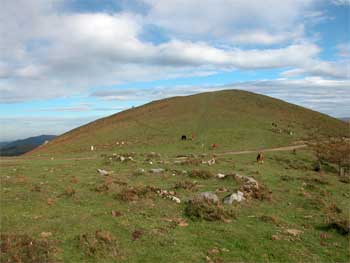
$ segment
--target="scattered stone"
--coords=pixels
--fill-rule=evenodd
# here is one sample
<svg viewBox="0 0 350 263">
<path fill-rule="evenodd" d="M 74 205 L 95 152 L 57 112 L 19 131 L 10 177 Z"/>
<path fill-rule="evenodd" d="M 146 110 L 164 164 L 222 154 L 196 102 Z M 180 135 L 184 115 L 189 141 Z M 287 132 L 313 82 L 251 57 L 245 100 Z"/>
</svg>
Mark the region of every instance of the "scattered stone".
<svg viewBox="0 0 350 263">
<path fill-rule="evenodd" d="M 214 157 L 210 159 L 211 160 L 205 161 L 203 159 L 202 164 L 208 164 L 210 166 L 215 164 L 216 162 L 215 158 Z"/>
<path fill-rule="evenodd" d="M 145 169 L 141 168 L 139 168 L 135 170 L 133 174 L 136 175 L 143 175 L 145 173 Z"/>
<path fill-rule="evenodd" d="M 225 197 L 224 196 L 223 203 L 226 204 L 231 204 L 235 201 L 240 202 L 245 200 L 245 198 L 243 192 L 239 191 L 236 192 L 238 193 L 233 193 Z"/>
<path fill-rule="evenodd" d="M 301 235 L 299 234 L 303 233 L 303 231 L 295 229 L 286 229 L 284 232 L 287 234 L 295 237 Z"/>
<path fill-rule="evenodd" d="M 250 185 L 253 187 L 258 188 L 259 186 L 258 182 L 254 179 L 254 178 L 242 175 L 236 174 L 235 173 L 235 178 L 236 178 L 244 182 L 245 184 Z"/>
<path fill-rule="evenodd" d="M 165 169 L 161 168 L 154 168 L 149 170 L 151 171 L 149 172 L 154 173 L 158 173 L 156 174 L 160 173 L 164 173 L 165 171 Z"/>
<path fill-rule="evenodd" d="M 215 193 L 209 192 L 203 192 L 196 196 L 197 199 L 201 199 L 203 200 L 203 199 L 210 202 L 217 203 L 219 202 L 219 198 L 218 197 Z"/>
<path fill-rule="evenodd" d="M 107 176 L 111 173 L 107 171 L 102 169 L 97 169 L 97 172 L 101 175 L 103 176 Z"/>
<path fill-rule="evenodd" d="M 216 177 L 220 179 L 224 178 L 227 176 L 225 174 L 219 173 L 218 173 Z"/>
<path fill-rule="evenodd" d="M 155 192 L 161 197 L 166 198 L 167 198 L 171 200 L 176 202 L 177 203 L 181 203 L 181 200 L 177 197 L 174 195 L 177 194 L 173 191 L 169 191 L 160 189 Z"/>
</svg>

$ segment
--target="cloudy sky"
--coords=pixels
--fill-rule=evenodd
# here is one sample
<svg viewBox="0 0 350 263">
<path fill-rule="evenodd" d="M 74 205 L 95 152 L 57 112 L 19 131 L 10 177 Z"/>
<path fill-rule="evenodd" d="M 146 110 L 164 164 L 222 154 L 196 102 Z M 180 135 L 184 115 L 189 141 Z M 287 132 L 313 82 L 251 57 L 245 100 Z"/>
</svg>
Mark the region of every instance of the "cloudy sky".
<svg viewBox="0 0 350 263">
<path fill-rule="evenodd" d="M 95 119 L 153 100 L 176 95 L 185 95 L 206 91 L 235 88 L 261 93 L 304 106 L 337 117 L 350 117 L 350 67 L 349 28 L 350 0 L 142 0 L 1 0 L 0 21 L 0 141 L 9 140 L 42 134 L 58 134 Z"/>
</svg>

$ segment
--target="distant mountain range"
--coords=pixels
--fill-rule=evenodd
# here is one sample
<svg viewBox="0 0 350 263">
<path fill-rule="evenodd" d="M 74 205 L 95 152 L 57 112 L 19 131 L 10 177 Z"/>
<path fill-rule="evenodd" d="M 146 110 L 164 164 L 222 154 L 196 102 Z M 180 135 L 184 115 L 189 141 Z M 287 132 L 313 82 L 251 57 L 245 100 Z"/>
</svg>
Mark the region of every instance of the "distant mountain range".
<svg viewBox="0 0 350 263">
<path fill-rule="evenodd" d="M 57 136 L 53 135 L 42 135 L 38 136 L 32 137 L 25 139 L 8 142 L 0 142 L 0 156 L 17 156 L 25 153 L 32 150 L 37 147 L 43 144 L 47 141 L 49 141 L 55 138 Z"/>
</svg>

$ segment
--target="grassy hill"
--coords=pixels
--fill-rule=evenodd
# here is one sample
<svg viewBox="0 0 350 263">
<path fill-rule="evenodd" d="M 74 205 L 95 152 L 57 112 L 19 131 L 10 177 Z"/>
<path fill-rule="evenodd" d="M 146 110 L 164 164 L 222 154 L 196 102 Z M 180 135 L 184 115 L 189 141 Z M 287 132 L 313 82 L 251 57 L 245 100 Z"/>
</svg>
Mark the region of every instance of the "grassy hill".
<svg viewBox="0 0 350 263">
<path fill-rule="evenodd" d="M 138 150 L 151 151 L 155 146 L 160 152 L 177 153 L 181 151 L 201 152 L 209 150 L 210 145 L 215 143 L 219 146 L 217 150 L 243 150 L 287 145 L 295 141 L 306 139 L 317 134 L 333 136 L 343 136 L 348 135 L 348 127 L 345 123 L 332 117 L 269 97 L 244 91 L 232 90 L 216 91 L 183 97 L 176 97 L 157 101 L 104 118 L 80 127 L 58 137 L 47 145 L 30 154 L 55 154 L 84 153 L 90 150 L 92 144 L 97 151 L 112 151 L 120 149 L 120 142 L 124 141 L 128 146 L 128 150 Z M 184 143 L 179 140 L 184 133 L 190 138 L 193 133 L 196 137 L 195 141 Z"/>
<path fill-rule="evenodd" d="M 236 154 L 216 154 L 215 163 L 207 163 L 211 158 L 209 147 L 213 142 L 219 145 L 215 153 L 289 145 L 298 140 L 313 137 L 319 134 L 334 136 L 347 134 L 347 124 L 327 116 L 271 98 L 242 91 L 221 91 L 158 101 L 105 118 L 71 131 L 30 153 L 20 157 L 0 158 L 0 205 L 0 262 L 175 262 L 204 262 L 208 263 L 259 262 L 350 262 L 349 244 L 350 216 L 349 175 L 340 177 L 332 164 L 323 163 L 321 172 L 314 171 L 316 158 L 309 148 L 300 148 L 295 151 L 266 151 L 264 163 L 256 163 L 256 152 Z M 224 197 L 242 191 L 245 200 L 228 204 L 224 202 Z M 200 198 L 205 191 L 217 195 L 218 203 Z M 190 137 L 193 132 L 198 136 L 194 140 L 180 141 L 181 135 L 186 134 Z M 96 151 L 90 151 L 91 144 L 96 146 Z M 96 169 L 102 169 L 109 174 L 101 173 Z"/>
</svg>

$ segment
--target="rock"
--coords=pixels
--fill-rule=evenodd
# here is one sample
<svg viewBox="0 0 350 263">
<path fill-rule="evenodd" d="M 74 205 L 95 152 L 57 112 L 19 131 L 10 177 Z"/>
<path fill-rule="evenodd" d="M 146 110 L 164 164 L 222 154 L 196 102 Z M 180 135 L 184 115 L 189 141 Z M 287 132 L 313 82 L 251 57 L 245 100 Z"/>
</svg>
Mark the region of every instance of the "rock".
<svg viewBox="0 0 350 263">
<path fill-rule="evenodd" d="M 295 236 L 295 237 L 301 234 L 302 232 L 303 234 L 303 231 L 295 229 L 287 229 L 286 228 L 285 233 L 291 235 L 291 236 Z"/>
<path fill-rule="evenodd" d="M 151 171 L 149 172 L 154 173 L 161 173 L 165 172 L 165 169 L 161 168 L 154 168 L 149 170 Z"/>
<path fill-rule="evenodd" d="M 181 203 L 181 201 L 178 197 L 174 196 L 169 196 L 169 200 L 170 198 L 171 200 L 176 202 L 177 203 Z"/>
<path fill-rule="evenodd" d="M 105 170 L 101 169 L 97 169 L 97 172 L 101 175 L 105 176 L 109 175 L 109 172 Z"/>
<path fill-rule="evenodd" d="M 235 178 L 239 178 L 238 179 L 243 181 L 248 184 L 253 185 L 257 187 L 258 187 L 258 183 L 254 178 L 242 175 L 236 174 L 235 173 Z"/>
<path fill-rule="evenodd" d="M 236 192 L 238 193 L 233 193 L 224 197 L 223 202 L 225 204 L 231 204 L 235 201 L 240 202 L 245 200 L 243 192 L 239 191 Z"/>
<path fill-rule="evenodd" d="M 216 203 L 220 202 L 219 201 L 219 199 L 217 195 L 211 192 L 203 192 L 199 194 L 198 198 L 200 199 L 204 199 L 211 202 Z"/>
<path fill-rule="evenodd" d="M 219 173 L 218 173 L 216 177 L 220 179 L 224 178 L 227 176 L 225 174 Z"/>
<path fill-rule="evenodd" d="M 214 165 L 216 162 L 215 158 L 213 158 L 207 161 L 207 162 L 209 166 Z"/>
<path fill-rule="evenodd" d="M 141 175 L 145 173 L 145 169 L 141 168 L 139 168 L 135 170 L 134 175 Z"/>
</svg>

